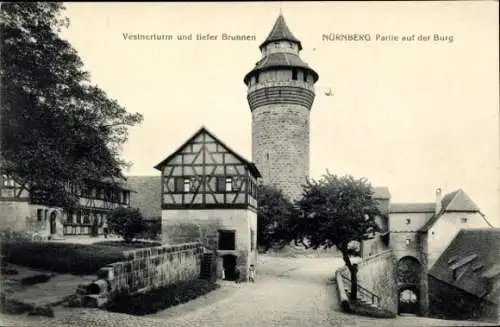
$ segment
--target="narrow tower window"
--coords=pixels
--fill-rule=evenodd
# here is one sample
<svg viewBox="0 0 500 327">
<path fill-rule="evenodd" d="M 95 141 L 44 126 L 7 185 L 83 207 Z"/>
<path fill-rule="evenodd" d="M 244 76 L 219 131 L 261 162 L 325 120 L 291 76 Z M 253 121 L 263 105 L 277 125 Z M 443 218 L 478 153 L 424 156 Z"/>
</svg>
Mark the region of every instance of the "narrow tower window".
<svg viewBox="0 0 500 327">
<path fill-rule="evenodd" d="M 307 82 L 307 73 L 308 72 L 304 71 L 303 76 L 303 81 L 306 82 Z"/>
<path fill-rule="evenodd" d="M 266 156 L 267 160 L 269 160 L 269 153 L 267 153 Z"/>
<path fill-rule="evenodd" d="M 297 69 L 294 68 L 292 71 L 292 80 L 297 80 Z"/>
<path fill-rule="evenodd" d="M 259 75 L 258 72 L 255 76 L 255 83 L 259 83 Z"/>
</svg>

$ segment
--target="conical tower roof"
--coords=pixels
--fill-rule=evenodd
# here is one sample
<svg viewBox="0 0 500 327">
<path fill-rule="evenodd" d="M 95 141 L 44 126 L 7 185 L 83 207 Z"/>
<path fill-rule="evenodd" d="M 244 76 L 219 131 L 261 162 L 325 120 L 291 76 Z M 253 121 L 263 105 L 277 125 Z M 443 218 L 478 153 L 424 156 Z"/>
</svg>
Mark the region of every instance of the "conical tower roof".
<svg viewBox="0 0 500 327">
<path fill-rule="evenodd" d="M 288 27 L 282 14 L 280 13 L 271 31 L 266 39 L 260 46 L 260 49 L 270 43 L 277 41 L 290 41 L 298 44 L 299 50 L 302 50 L 301 42 L 293 35 Z"/>
</svg>

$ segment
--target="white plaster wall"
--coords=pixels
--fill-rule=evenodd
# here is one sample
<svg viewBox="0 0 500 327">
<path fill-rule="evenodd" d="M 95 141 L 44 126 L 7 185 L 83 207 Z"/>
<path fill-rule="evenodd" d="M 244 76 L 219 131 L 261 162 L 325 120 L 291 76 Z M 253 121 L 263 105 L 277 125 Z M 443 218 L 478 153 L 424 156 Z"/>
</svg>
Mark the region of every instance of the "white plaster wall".
<svg viewBox="0 0 500 327">
<path fill-rule="evenodd" d="M 10 229 L 18 231 L 22 231 L 26 229 L 26 219 L 30 214 L 30 210 L 28 202 L 22 201 L 0 201 L 0 229 L 5 230 Z"/>
<path fill-rule="evenodd" d="M 416 231 L 420 229 L 425 223 L 434 213 L 389 213 L 389 227 L 390 231 Z M 407 219 L 410 219 L 410 223 L 407 225 Z"/>
<path fill-rule="evenodd" d="M 448 246 L 458 233 L 462 229 L 491 228 L 490 227 L 481 215 L 480 213 L 469 213 L 449 212 L 442 215 L 428 231 L 428 244 L 429 266 L 430 269 L 442 253 Z M 467 222 L 463 223 L 461 218 L 467 218 Z"/>
</svg>

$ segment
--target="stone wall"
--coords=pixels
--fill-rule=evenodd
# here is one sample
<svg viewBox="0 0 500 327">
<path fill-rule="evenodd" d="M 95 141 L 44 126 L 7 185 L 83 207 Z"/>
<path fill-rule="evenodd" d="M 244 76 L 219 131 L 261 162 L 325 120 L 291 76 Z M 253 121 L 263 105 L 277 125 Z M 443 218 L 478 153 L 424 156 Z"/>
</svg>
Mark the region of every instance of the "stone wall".
<svg viewBox="0 0 500 327">
<path fill-rule="evenodd" d="M 366 289 L 380 298 L 379 307 L 396 314 L 398 310 L 398 296 L 396 280 L 396 274 L 397 274 L 395 258 L 391 250 L 389 250 L 367 258 L 366 258 L 358 263 L 358 285 Z M 345 277 L 350 279 L 350 273 L 346 266 L 340 273 Z M 346 286 L 350 289 L 350 285 Z"/>
<path fill-rule="evenodd" d="M 114 295 L 124 293 L 132 293 L 143 290 L 165 286 L 181 281 L 193 280 L 199 278 L 203 248 L 200 243 L 186 243 L 175 245 L 165 245 L 151 248 L 139 249 L 124 252 L 125 260 L 108 265 L 102 268 L 98 273 L 99 277 L 109 280 L 110 294 Z"/>
<path fill-rule="evenodd" d="M 50 220 L 51 214 L 55 213 L 55 231 L 54 235 L 61 236 L 63 235 L 63 222 L 64 216 L 62 208 L 49 207 L 41 205 L 35 205 L 31 204 L 27 201 L 0 201 L 0 217 L 1 221 L 0 226 L 0 230 L 11 230 L 21 232 L 26 232 L 31 234 L 36 233 L 42 238 L 46 238 L 51 235 L 50 224 Z M 38 216 L 38 210 L 41 210 L 41 217 Z"/>
<path fill-rule="evenodd" d="M 498 305 L 485 300 L 481 300 L 475 296 L 437 279 L 430 275 L 429 276 L 429 316 L 442 319 L 465 320 L 472 319 L 476 320 L 493 321 L 498 321 L 500 312 Z"/>
<path fill-rule="evenodd" d="M 255 212 L 247 209 L 206 209 L 194 210 L 181 209 L 179 210 L 162 210 L 162 221 L 161 225 L 163 242 L 170 244 L 175 244 L 181 242 L 201 242 L 203 246 L 209 249 L 216 249 L 219 256 L 228 255 L 236 255 L 236 264 L 241 273 L 241 279 L 247 279 L 247 274 L 250 264 L 257 264 L 257 248 L 252 246 L 251 236 L 256 245 L 257 225 L 257 218 Z M 231 230 L 235 232 L 236 245 L 234 250 L 218 250 L 218 230 Z"/>
<path fill-rule="evenodd" d="M 309 174 L 309 111 L 306 107 L 292 104 L 274 104 L 259 107 L 252 111 L 252 157 L 262 176 L 264 184 L 272 184 L 282 189 L 284 193 L 294 199 L 298 198 L 302 193 L 302 186 Z"/>
<path fill-rule="evenodd" d="M 6 230 L 25 231 L 26 227 L 26 217 L 30 215 L 30 210 L 29 205 L 27 201 L 0 201 L 0 218 L 1 220 L 0 227 L 2 230 Z"/>
</svg>

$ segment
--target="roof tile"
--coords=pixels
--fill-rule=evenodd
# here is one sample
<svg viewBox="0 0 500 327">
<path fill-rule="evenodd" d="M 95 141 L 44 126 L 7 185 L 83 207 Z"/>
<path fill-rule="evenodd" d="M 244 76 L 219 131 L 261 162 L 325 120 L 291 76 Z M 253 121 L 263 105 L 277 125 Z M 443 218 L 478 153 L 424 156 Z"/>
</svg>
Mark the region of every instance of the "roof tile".
<svg viewBox="0 0 500 327">
<path fill-rule="evenodd" d="M 500 271 L 499 261 L 500 257 L 500 228 L 487 228 L 483 229 L 462 229 L 452 241 L 448 247 L 440 256 L 429 272 L 433 277 L 479 297 L 484 293 L 487 287 L 483 279 L 485 277 L 490 278 L 497 276 Z M 485 266 L 480 270 L 469 274 L 463 278 L 456 280 L 452 279 L 451 268 L 460 265 L 464 265 L 472 262 L 475 264 L 482 264 Z M 450 266 L 447 262 L 454 257 L 458 257 L 460 261 Z M 494 300 L 497 304 L 499 299 L 493 299 L 488 295 L 488 300 Z"/>
</svg>

